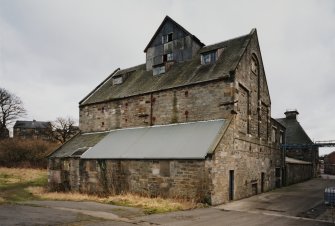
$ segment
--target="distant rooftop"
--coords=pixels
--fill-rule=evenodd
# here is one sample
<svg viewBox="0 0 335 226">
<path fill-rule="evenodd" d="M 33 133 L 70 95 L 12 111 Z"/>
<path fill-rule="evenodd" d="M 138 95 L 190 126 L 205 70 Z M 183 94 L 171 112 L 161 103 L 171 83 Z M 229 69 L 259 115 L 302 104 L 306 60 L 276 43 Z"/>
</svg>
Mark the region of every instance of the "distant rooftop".
<svg viewBox="0 0 335 226">
<path fill-rule="evenodd" d="M 14 129 L 16 128 L 33 129 L 40 129 L 49 128 L 51 124 L 50 122 L 43 121 L 39 121 L 33 120 L 31 121 L 16 121 L 15 126 L 14 124 Z"/>
</svg>

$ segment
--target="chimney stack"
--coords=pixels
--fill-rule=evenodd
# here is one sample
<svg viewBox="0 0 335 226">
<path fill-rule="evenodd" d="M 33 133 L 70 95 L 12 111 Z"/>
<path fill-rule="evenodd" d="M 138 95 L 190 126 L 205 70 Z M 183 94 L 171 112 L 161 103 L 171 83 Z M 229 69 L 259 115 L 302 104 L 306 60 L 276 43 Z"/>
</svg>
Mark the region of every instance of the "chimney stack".
<svg viewBox="0 0 335 226">
<path fill-rule="evenodd" d="M 296 120 L 297 119 L 297 115 L 300 113 L 296 110 L 286 110 L 285 115 L 286 115 L 286 119 L 295 119 Z"/>
</svg>

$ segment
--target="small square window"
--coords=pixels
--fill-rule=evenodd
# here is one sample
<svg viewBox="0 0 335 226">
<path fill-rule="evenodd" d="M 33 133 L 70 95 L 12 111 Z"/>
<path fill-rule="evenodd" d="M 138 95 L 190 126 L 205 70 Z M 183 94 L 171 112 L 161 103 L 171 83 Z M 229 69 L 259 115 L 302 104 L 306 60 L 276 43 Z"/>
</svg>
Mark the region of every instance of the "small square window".
<svg viewBox="0 0 335 226">
<path fill-rule="evenodd" d="M 161 65 L 163 66 L 158 66 L 153 68 L 153 75 L 159 75 L 165 73 L 165 65 Z"/>
<path fill-rule="evenodd" d="M 210 51 L 212 52 L 208 52 L 201 54 L 201 64 L 206 65 L 204 64 L 209 64 L 214 63 L 217 59 L 216 54 L 217 56 L 216 51 Z"/>
<path fill-rule="evenodd" d="M 113 77 L 113 85 L 122 84 L 123 80 L 123 77 L 121 76 L 116 76 L 118 77 Z"/>
<path fill-rule="evenodd" d="M 173 33 L 168 33 L 170 34 L 164 35 L 162 37 L 162 44 L 166 43 L 171 42 L 173 37 Z"/>
<path fill-rule="evenodd" d="M 172 61 L 173 59 L 173 53 L 170 53 L 163 55 L 163 62 Z"/>
</svg>

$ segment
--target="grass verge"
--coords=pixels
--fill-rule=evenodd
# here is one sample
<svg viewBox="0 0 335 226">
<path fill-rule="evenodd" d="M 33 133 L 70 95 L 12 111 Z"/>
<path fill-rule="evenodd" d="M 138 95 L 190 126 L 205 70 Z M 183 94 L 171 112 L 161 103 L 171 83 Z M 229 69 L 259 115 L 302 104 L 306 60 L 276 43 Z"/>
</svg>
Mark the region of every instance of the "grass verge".
<svg viewBox="0 0 335 226">
<path fill-rule="evenodd" d="M 31 200 L 54 200 L 77 201 L 93 201 L 101 203 L 140 208 L 147 214 L 160 213 L 197 208 L 203 205 L 191 201 L 157 198 L 150 198 L 131 194 L 127 194 L 104 197 L 104 198 L 98 196 L 78 193 L 48 192 L 46 188 L 47 182 L 47 170 L 8 168 L 0 167 L 0 204 L 6 203 L 19 202 Z"/>
<path fill-rule="evenodd" d="M 25 189 L 30 192 L 34 196 L 44 200 L 56 200 L 79 201 L 92 201 L 101 203 L 110 204 L 121 206 L 135 207 L 143 209 L 144 213 L 149 214 L 170 212 L 174 211 L 191 209 L 201 207 L 203 206 L 194 202 L 182 200 L 167 199 L 159 198 L 150 198 L 132 194 L 126 194 L 103 197 L 92 195 L 77 193 L 51 192 L 47 192 L 45 188 L 41 187 L 29 187 Z"/>
<path fill-rule="evenodd" d="M 32 169 L 10 168 L 0 167 L 0 203 L 9 203 L 29 200 L 36 199 L 30 192 L 25 189 L 25 188 L 33 186 L 46 186 L 47 182 L 47 175 L 46 170 L 38 169 Z"/>
</svg>

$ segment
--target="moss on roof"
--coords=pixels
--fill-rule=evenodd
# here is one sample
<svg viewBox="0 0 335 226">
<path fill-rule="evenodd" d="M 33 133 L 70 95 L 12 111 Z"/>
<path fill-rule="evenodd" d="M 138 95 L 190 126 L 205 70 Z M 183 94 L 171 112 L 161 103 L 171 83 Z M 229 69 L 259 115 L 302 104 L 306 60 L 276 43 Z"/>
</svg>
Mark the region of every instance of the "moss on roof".
<svg viewBox="0 0 335 226">
<path fill-rule="evenodd" d="M 87 133 L 79 134 L 70 139 L 69 141 L 64 144 L 49 156 L 50 157 L 52 158 L 57 157 L 69 157 L 77 151 L 81 149 L 93 147 L 95 145 L 109 133 L 110 132 L 97 132 L 95 133 Z"/>
<path fill-rule="evenodd" d="M 79 103 L 81 106 L 91 104 L 132 96 L 183 86 L 195 84 L 227 77 L 229 76 L 230 71 L 235 70 L 238 63 L 244 52 L 245 48 L 248 44 L 253 31 L 250 34 L 213 45 L 203 47 L 195 57 L 192 60 L 174 64 L 165 74 L 154 76 L 153 75 L 152 71 L 147 71 L 145 64 L 123 70 L 119 70 L 111 75 L 101 84 Z M 204 50 L 212 49 L 223 48 L 223 52 L 217 61 L 213 64 L 205 65 L 201 65 L 200 60 L 200 53 Z M 113 85 L 113 76 L 124 75 L 126 75 L 123 84 Z"/>
</svg>

